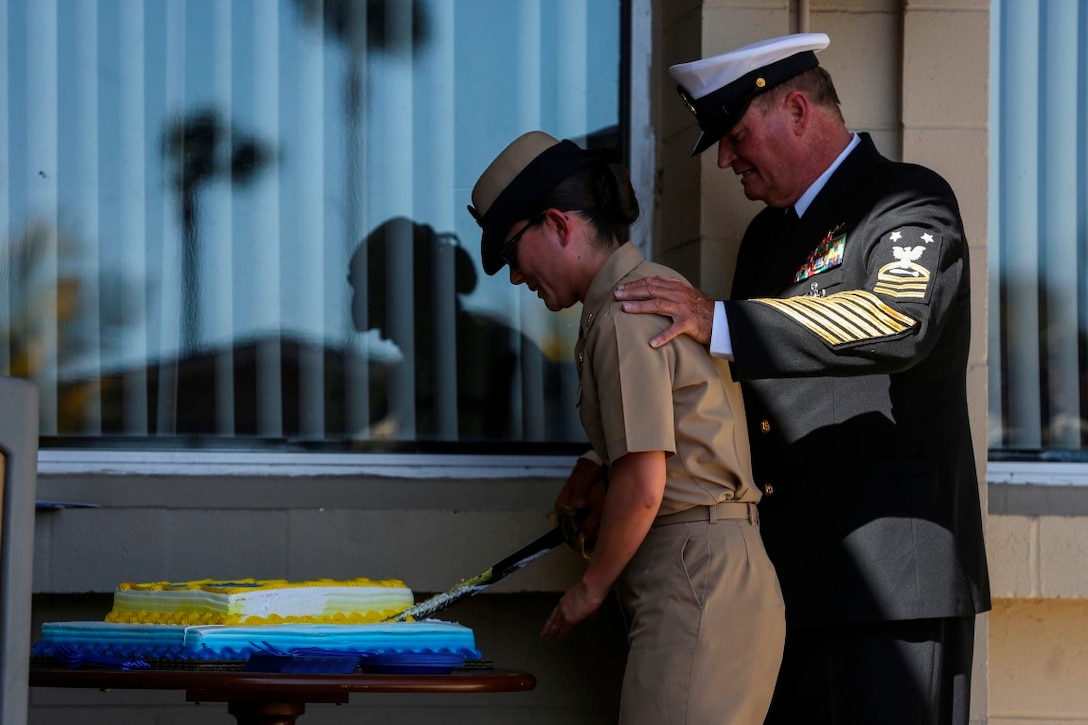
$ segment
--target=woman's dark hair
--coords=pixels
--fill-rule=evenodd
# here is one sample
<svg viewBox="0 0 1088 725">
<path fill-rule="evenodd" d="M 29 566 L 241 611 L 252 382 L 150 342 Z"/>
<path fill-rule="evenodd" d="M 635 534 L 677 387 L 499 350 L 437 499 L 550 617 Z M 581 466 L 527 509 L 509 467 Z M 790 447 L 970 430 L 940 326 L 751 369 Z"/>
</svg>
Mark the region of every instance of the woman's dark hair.
<svg viewBox="0 0 1088 725">
<path fill-rule="evenodd" d="M 640 211 L 638 201 L 627 170 L 623 165 L 603 160 L 578 169 L 562 180 L 541 198 L 537 206 L 541 209 L 555 208 L 561 211 L 576 211 L 581 213 L 596 231 L 595 243 L 601 246 L 612 247 L 616 241 L 623 242 L 627 240 L 628 226 L 638 219 Z"/>
</svg>

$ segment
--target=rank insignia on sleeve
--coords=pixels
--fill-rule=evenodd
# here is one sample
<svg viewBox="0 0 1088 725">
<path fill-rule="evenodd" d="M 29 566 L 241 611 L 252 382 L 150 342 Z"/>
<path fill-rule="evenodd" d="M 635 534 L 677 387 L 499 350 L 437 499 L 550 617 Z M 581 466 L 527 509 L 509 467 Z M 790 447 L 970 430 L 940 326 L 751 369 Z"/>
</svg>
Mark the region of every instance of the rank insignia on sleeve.
<svg viewBox="0 0 1088 725">
<path fill-rule="evenodd" d="M 918 325 L 917 320 L 895 309 L 871 292 L 864 290 L 851 290 L 820 297 L 802 295 L 786 298 L 757 298 L 752 300 L 770 307 L 819 337 L 828 345 L 834 347 L 857 344 L 900 335 Z"/>
<path fill-rule="evenodd" d="M 879 268 L 876 283 L 872 289 L 875 293 L 894 298 L 925 300 L 931 275 L 928 265 L 936 263 L 940 250 L 940 238 L 928 231 L 917 227 L 904 227 L 889 234 L 881 240 L 881 254 L 887 254 L 892 260 Z"/>
<path fill-rule="evenodd" d="M 794 278 L 795 283 L 800 282 L 814 275 L 839 266 L 842 262 L 846 239 L 845 233 L 834 236 L 841 227 L 840 225 L 828 233 L 815 249 L 809 254 L 805 261 L 797 271 Z"/>
</svg>

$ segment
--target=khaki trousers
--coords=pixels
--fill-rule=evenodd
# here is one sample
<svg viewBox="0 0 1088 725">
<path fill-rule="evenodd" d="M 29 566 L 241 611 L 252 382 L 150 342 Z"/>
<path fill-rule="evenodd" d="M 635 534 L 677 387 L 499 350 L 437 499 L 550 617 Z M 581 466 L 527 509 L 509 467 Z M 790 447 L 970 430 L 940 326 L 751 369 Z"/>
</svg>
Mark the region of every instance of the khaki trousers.
<svg viewBox="0 0 1088 725">
<path fill-rule="evenodd" d="M 621 690 L 620 725 L 762 725 L 770 703 L 782 656 L 785 631 L 784 607 L 776 573 L 764 549 L 757 525 L 745 520 L 719 519 L 654 526 L 618 581 L 616 589 L 629 625 L 629 652 Z"/>
</svg>

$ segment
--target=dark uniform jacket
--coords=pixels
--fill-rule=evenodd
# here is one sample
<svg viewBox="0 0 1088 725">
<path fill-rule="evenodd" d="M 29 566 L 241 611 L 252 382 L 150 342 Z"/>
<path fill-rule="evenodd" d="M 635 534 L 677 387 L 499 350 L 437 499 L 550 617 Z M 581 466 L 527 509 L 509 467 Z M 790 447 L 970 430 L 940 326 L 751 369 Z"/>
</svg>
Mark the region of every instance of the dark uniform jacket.
<svg viewBox="0 0 1088 725">
<path fill-rule="evenodd" d="M 785 212 L 768 207 L 757 215 L 745 233 L 738 256 L 731 299 L 725 303 L 734 353 L 732 371 L 743 387 L 756 481 L 765 494 L 760 505 L 762 534 L 781 581 L 790 627 L 865 621 L 967 616 L 989 609 L 990 598 L 976 470 L 969 427 L 966 382 L 970 337 L 969 252 L 955 195 L 942 177 L 925 168 L 882 158 L 867 134 L 862 139 L 831 177 L 802 217 L 787 233 Z"/>
</svg>

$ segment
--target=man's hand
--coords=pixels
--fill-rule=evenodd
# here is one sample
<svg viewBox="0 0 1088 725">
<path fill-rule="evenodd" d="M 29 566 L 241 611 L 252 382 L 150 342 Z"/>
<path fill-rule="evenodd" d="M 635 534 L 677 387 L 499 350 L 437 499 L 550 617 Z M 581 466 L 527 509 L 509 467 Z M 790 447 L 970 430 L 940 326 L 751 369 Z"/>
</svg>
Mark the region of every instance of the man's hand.
<svg viewBox="0 0 1088 725">
<path fill-rule="evenodd" d="M 585 458 L 579 457 L 555 503 L 555 511 L 571 510 L 575 512 L 580 520 L 579 528 L 582 538 L 584 553 L 592 552 L 598 534 L 605 495 L 605 488 L 602 476 L 602 466 Z"/>
<path fill-rule="evenodd" d="M 655 313 L 670 317 L 672 325 L 650 340 L 651 347 L 658 348 L 681 334 L 686 334 L 702 344 L 709 345 L 714 315 L 714 300 L 678 279 L 662 277 L 648 277 L 620 284 L 615 291 L 615 298 L 623 302 L 622 307 L 625 312 L 638 313 Z"/>
</svg>

